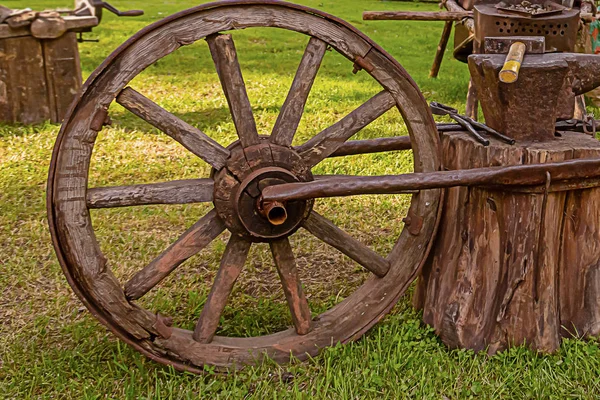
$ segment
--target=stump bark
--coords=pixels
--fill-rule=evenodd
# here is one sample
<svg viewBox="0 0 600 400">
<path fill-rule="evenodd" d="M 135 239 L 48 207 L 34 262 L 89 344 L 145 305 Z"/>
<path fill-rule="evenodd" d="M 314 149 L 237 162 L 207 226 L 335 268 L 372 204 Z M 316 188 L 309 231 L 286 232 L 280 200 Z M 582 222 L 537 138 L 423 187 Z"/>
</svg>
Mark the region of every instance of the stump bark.
<svg viewBox="0 0 600 400">
<path fill-rule="evenodd" d="M 587 337 L 600 335 L 600 188 L 593 187 L 597 182 L 585 182 L 553 184 L 550 176 L 544 187 L 521 187 L 511 191 L 482 187 L 456 187 L 448 190 L 438 236 L 428 261 L 422 270 L 413 301 L 416 308 L 423 309 L 423 321 L 432 326 L 448 346 L 486 351 L 491 354 L 513 345 L 527 344 L 530 348 L 551 353 L 559 347 L 561 338 L 569 336 Z M 600 142 L 582 133 L 565 132 L 553 141 L 526 143 L 522 142 L 512 146 L 494 141 L 486 148 L 462 132 L 444 134 L 442 138 L 445 168 L 451 170 L 506 165 L 542 163 L 600 156 Z"/>
<path fill-rule="evenodd" d="M 70 104 L 81 88 L 82 80 L 76 33 L 69 32 L 56 39 L 38 39 L 31 36 L 12 37 L 4 38 L 0 35 L 0 122 L 32 124 L 48 120 L 57 123 L 62 122 Z"/>
</svg>

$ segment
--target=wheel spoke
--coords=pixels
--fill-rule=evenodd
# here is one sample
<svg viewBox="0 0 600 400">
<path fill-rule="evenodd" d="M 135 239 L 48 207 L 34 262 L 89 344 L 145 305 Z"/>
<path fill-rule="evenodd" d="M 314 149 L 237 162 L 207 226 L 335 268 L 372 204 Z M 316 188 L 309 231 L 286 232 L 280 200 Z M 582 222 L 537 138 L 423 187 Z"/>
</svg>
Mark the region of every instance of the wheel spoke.
<svg viewBox="0 0 600 400">
<path fill-rule="evenodd" d="M 225 228 L 224 224 L 217 215 L 216 211 L 213 209 L 183 234 L 166 250 L 132 278 L 125 286 L 125 293 L 128 298 L 134 300 L 140 298 L 155 286 L 186 260 L 199 252 L 217 237 Z"/>
<path fill-rule="evenodd" d="M 385 276 L 391 266 L 388 261 L 336 226 L 329 220 L 320 215 L 313 210 L 310 215 L 304 223 L 303 227 L 319 239 L 337 249 L 379 277 Z"/>
<path fill-rule="evenodd" d="M 312 326 L 310 309 L 302 288 L 296 265 L 295 259 L 288 238 L 283 240 L 272 242 L 270 245 L 274 259 L 282 284 L 295 327 L 296 331 L 299 335 L 305 335 L 310 331 Z"/>
<path fill-rule="evenodd" d="M 215 66 L 234 121 L 238 136 L 243 147 L 248 147 L 254 145 L 259 144 L 260 140 L 258 134 L 254 117 L 247 93 L 239 63 L 233 39 L 229 34 L 222 35 L 218 34 L 206 37 Z"/>
<path fill-rule="evenodd" d="M 231 236 L 223 256 L 217 275 L 198 321 L 193 336 L 194 340 L 201 343 L 207 343 L 211 342 L 218 327 L 220 317 L 225 307 L 234 284 L 239 276 L 246 260 L 249 250 L 251 246 L 251 242 L 241 239 L 236 236 Z"/>
<path fill-rule="evenodd" d="M 396 104 L 394 98 L 386 91 L 382 91 L 338 122 L 321 132 L 305 143 L 296 149 L 300 154 L 309 168 L 313 167 L 336 151 L 346 141 L 359 131 L 371 123 L 382 115 Z"/>
<path fill-rule="evenodd" d="M 177 141 L 194 154 L 205 161 L 218 170 L 224 166 L 229 155 L 229 151 L 201 131 L 175 116 L 133 89 L 127 86 L 118 96 L 115 101 L 137 116 L 143 119 Z"/>
<path fill-rule="evenodd" d="M 87 194 L 87 202 L 88 208 L 95 209 L 160 204 L 183 204 L 207 202 L 211 202 L 213 198 L 214 183 L 212 179 L 196 179 L 192 180 L 182 180 L 160 183 L 132 185 L 126 186 L 104 187 L 88 189 Z"/>
<path fill-rule="evenodd" d="M 275 124 L 271 136 L 271 142 L 283 146 L 290 146 L 303 114 L 305 105 L 324 56 L 327 48 L 327 44 L 319 39 L 312 37 L 309 42 L 306 49 L 287 97 L 282 107 L 281 111 Z"/>
</svg>

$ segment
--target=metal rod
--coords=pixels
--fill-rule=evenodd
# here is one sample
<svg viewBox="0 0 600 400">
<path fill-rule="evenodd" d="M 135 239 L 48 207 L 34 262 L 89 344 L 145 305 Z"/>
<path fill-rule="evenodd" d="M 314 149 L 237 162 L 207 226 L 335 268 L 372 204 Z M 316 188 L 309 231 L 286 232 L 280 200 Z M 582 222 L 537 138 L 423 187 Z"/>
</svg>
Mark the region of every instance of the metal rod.
<svg viewBox="0 0 600 400">
<path fill-rule="evenodd" d="M 262 191 L 263 201 L 284 201 L 370 194 L 393 194 L 400 193 L 410 190 L 421 190 L 462 186 L 505 186 L 540 185 L 546 182 L 547 173 L 551 174 L 553 182 L 577 179 L 588 179 L 600 176 L 600 159 L 582 159 L 554 163 L 508 166 L 492 167 L 452 171 L 443 171 L 382 176 L 363 176 L 334 178 L 310 182 L 284 184 L 267 187 Z"/>
<path fill-rule="evenodd" d="M 475 128 L 478 128 L 482 130 L 511 145 L 516 143 L 515 139 L 510 138 L 491 128 L 486 125 L 479 122 L 469 117 L 466 117 L 468 118 L 464 118 Z"/>
<path fill-rule="evenodd" d="M 480 135 L 471 125 L 471 124 L 455 114 L 449 114 L 450 117 L 460 124 L 464 128 L 479 142 L 483 145 L 488 147 L 490 143 L 489 140 Z"/>
</svg>

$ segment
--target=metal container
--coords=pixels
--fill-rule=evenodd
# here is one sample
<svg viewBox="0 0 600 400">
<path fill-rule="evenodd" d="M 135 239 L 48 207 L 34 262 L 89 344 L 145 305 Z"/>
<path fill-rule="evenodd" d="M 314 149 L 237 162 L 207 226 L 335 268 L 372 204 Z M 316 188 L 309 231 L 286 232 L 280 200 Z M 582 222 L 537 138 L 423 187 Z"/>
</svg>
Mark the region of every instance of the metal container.
<svg viewBox="0 0 600 400">
<path fill-rule="evenodd" d="M 556 14 L 535 17 L 520 15 L 516 13 L 508 13 L 498 9 L 496 4 L 477 4 L 474 8 L 475 32 L 475 52 L 482 53 L 484 40 L 487 37 L 518 36 L 544 36 L 546 43 L 546 52 L 573 52 L 576 42 L 580 16 L 580 9 L 565 9 Z"/>
</svg>

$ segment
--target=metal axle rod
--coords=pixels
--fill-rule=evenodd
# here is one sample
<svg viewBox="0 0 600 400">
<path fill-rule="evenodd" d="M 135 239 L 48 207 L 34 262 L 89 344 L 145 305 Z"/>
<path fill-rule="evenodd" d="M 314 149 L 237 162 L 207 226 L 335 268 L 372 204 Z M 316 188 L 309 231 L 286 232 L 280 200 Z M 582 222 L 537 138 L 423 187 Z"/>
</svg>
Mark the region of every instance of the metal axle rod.
<svg viewBox="0 0 600 400">
<path fill-rule="evenodd" d="M 284 201 L 371 194 L 396 194 L 408 191 L 455 187 L 460 186 L 532 186 L 546 184 L 548 172 L 553 182 L 559 181 L 576 180 L 600 177 L 600 159 L 582 159 L 562 162 L 542 164 L 491 167 L 463 170 L 405 174 L 399 175 L 342 177 L 310 182 L 282 184 L 268 187 L 263 190 L 263 201 Z"/>
</svg>

